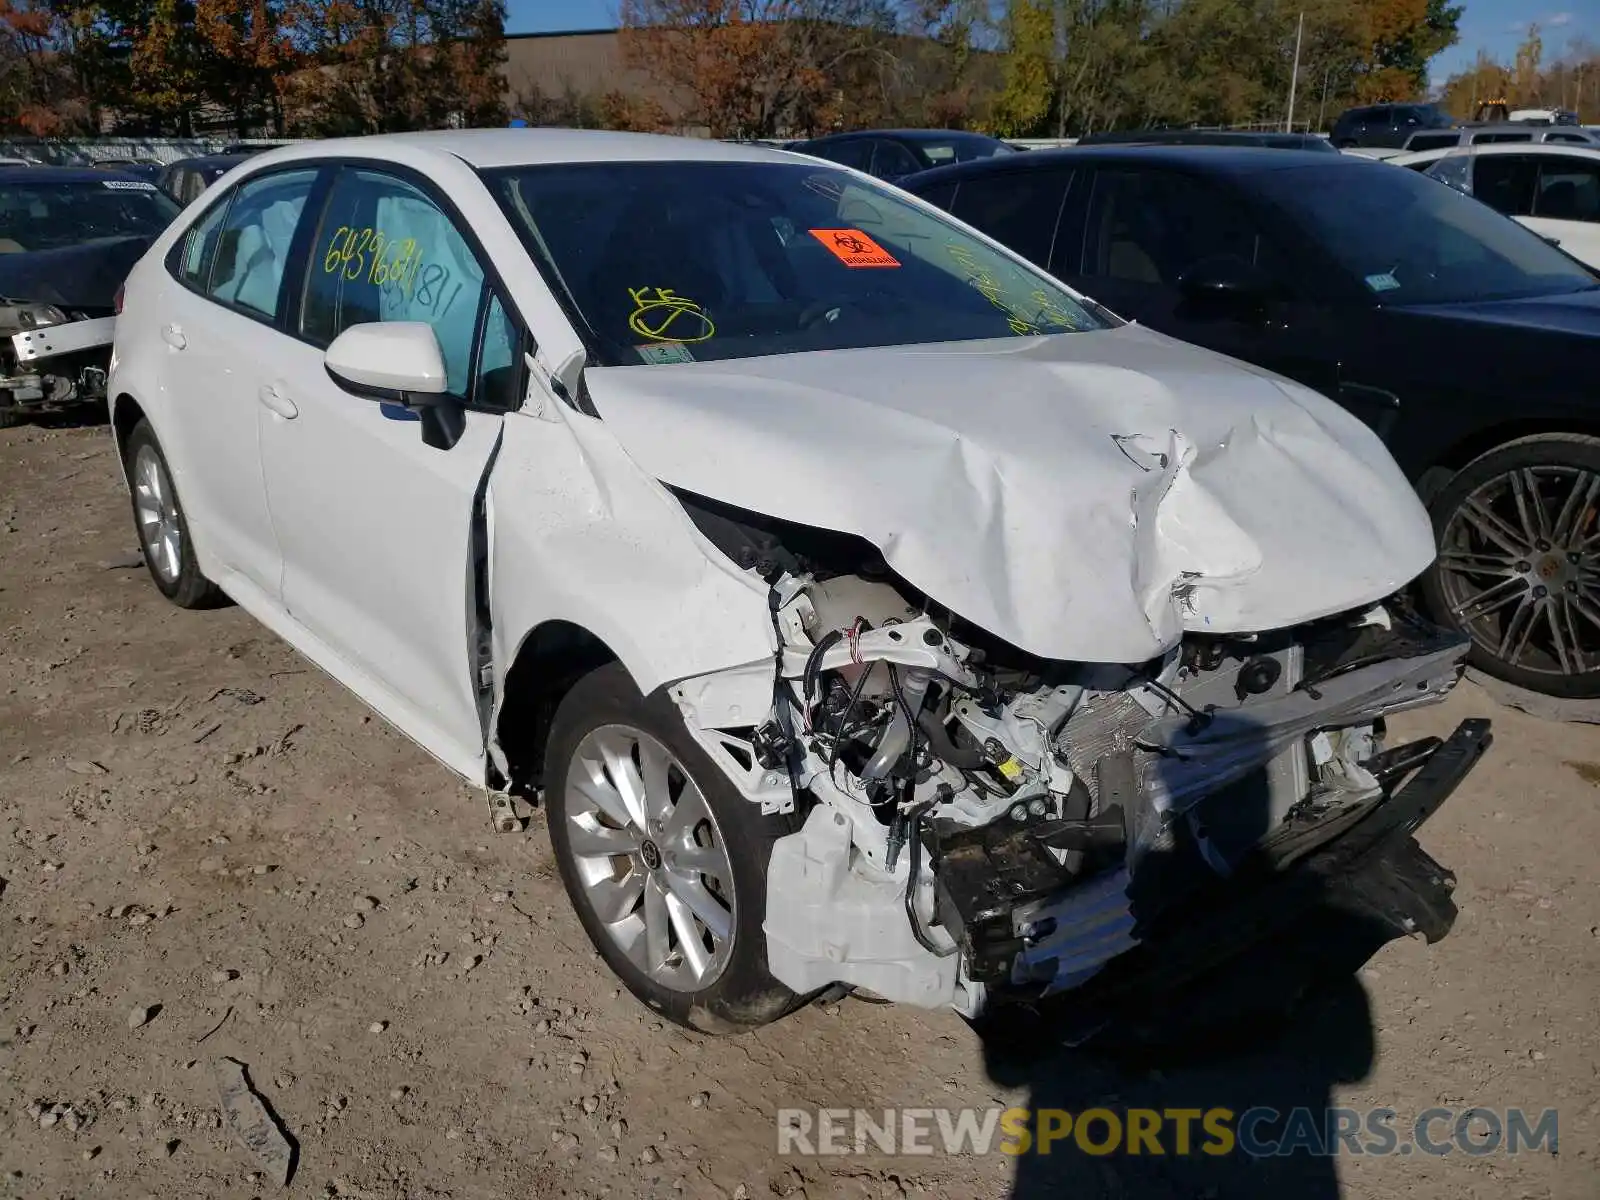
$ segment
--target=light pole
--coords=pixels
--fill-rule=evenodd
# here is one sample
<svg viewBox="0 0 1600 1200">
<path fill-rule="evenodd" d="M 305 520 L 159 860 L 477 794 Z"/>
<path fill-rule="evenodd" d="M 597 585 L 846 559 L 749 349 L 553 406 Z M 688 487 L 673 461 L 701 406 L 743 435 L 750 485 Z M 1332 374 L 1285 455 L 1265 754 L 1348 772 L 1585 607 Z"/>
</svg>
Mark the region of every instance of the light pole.
<svg viewBox="0 0 1600 1200">
<path fill-rule="evenodd" d="M 1297 32 L 1288 103 L 1288 110 L 1285 128 L 1285 132 L 1292 132 L 1298 73 L 1300 58 L 1304 19 L 1303 9 L 1299 14 L 1297 25 Z"/>
</svg>

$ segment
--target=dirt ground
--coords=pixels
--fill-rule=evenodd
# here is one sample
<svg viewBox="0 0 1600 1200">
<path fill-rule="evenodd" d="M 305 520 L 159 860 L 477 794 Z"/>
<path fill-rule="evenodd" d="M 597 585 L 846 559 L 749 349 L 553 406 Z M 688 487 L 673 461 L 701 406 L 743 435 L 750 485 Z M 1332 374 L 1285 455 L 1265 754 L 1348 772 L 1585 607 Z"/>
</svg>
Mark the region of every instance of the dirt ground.
<svg viewBox="0 0 1600 1200">
<path fill-rule="evenodd" d="M 1497 740 L 1486 761 L 1421 834 L 1426 849 L 1458 874 L 1459 922 L 1439 945 L 1403 939 L 1295 1017 L 1288 1031 L 1195 1064 L 1136 1066 L 1048 1047 L 1002 1056 L 954 1015 L 849 1001 L 815 1005 L 753 1036 L 717 1041 L 661 1025 L 604 972 L 566 904 L 538 816 L 524 834 L 493 834 L 482 800 L 237 609 L 188 614 L 167 605 L 134 562 L 134 536 L 105 428 L 27 428 L 0 434 L 0 1197 L 738 1197 L 1222 1197 L 1226 1195 L 1591 1198 L 1600 1195 L 1600 892 L 1594 885 L 1600 841 L 1600 727 L 1554 725 L 1499 707 L 1466 684 L 1443 706 L 1393 722 L 1402 735 L 1446 731 L 1467 715 L 1493 716 Z M 1559 1153 L 1282 1159 L 917 1156 L 779 1159 L 774 1114 L 782 1108 L 993 1105 L 1321 1105 L 1559 1109 Z M 236 1058 L 297 1143 L 298 1164 L 287 1190 L 252 1175 L 258 1164 L 220 1126 L 215 1061 Z"/>
</svg>

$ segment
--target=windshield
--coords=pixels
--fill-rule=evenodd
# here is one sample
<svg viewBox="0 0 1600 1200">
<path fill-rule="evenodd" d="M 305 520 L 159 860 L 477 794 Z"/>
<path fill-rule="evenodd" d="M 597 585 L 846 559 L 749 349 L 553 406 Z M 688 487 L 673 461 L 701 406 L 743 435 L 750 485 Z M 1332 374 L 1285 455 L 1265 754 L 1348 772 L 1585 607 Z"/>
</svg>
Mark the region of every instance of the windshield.
<svg viewBox="0 0 1600 1200">
<path fill-rule="evenodd" d="M 915 143 L 917 148 L 933 167 L 942 166 L 957 162 L 964 162 L 995 157 L 1017 152 L 1014 147 L 995 139 L 980 135 L 952 135 L 947 137 L 933 138 L 917 138 Z"/>
<path fill-rule="evenodd" d="M 601 364 L 663 364 L 808 351 L 1062 333 L 1102 328 L 1111 322 L 1049 277 L 981 242 L 948 219 L 928 212 L 883 185 L 841 170 L 772 162 L 612 162 L 521 167 L 491 173 L 488 181 L 546 278 L 569 306 Z"/>
<path fill-rule="evenodd" d="M 1517 223 L 1475 200 L 1416 172 L 1378 164 L 1362 166 L 1344 164 L 1261 172 L 1252 180 L 1261 193 L 1300 226 L 1381 302 L 1407 304 L 1451 303 L 1550 295 L 1596 287 L 1598 279 L 1581 265 Z"/>
<path fill-rule="evenodd" d="M 117 179 L 98 179 L 89 181 L 8 183 L 0 186 L 0 253 L 18 253 L 61 248 L 126 236 L 156 236 L 165 229 L 180 209 L 149 182 Z"/>
</svg>

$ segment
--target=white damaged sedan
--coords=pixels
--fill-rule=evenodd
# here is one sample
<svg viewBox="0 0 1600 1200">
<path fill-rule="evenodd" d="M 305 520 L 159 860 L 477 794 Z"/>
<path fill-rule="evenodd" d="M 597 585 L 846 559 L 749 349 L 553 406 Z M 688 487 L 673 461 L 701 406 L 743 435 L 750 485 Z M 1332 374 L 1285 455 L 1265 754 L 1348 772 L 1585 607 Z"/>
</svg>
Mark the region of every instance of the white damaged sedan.
<svg viewBox="0 0 1600 1200">
<path fill-rule="evenodd" d="M 758 1026 L 822 991 L 844 989 L 966 1013 L 1067 992 L 1105 1011 L 1213 968 L 1312 907 L 1346 910 L 1386 930 L 1443 936 L 1453 919 L 1449 877 L 1410 837 L 1489 745 L 1487 722 L 1466 721 L 1451 738 L 1385 746 L 1385 715 L 1440 699 L 1458 680 L 1466 642 L 1418 622 L 1396 598 L 1434 556 L 1428 517 L 1377 438 L 1351 415 L 1304 387 L 1123 322 L 942 212 L 851 170 L 762 148 L 632 135 L 512 130 L 325 141 L 254 157 L 187 212 L 130 275 L 109 380 L 113 424 L 151 577 L 180 606 L 233 598 L 463 778 L 497 796 L 542 797 L 563 881 L 597 950 L 637 997 L 672 1019 L 714 1032 Z"/>
</svg>

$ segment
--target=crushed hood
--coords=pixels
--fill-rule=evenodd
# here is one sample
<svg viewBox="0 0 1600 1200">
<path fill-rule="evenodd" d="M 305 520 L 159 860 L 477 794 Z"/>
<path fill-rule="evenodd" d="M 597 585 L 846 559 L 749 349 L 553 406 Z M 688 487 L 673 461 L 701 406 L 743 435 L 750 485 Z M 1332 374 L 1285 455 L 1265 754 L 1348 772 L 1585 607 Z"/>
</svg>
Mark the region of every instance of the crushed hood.
<svg viewBox="0 0 1600 1200">
<path fill-rule="evenodd" d="M 586 377 L 598 411 L 633 460 L 661 481 L 759 514 L 860 536 L 878 547 L 893 570 L 944 606 L 1031 654 L 1057 659 L 1137 663 L 1164 652 L 1187 630 L 1227 633 L 1279 628 L 1371 603 L 1402 587 L 1429 566 L 1435 550 L 1430 523 L 1414 492 L 1374 433 L 1332 402 L 1289 381 L 1135 326 L 1086 334 L 776 356 L 692 364 L 591 369 Z"/>
</svg>

